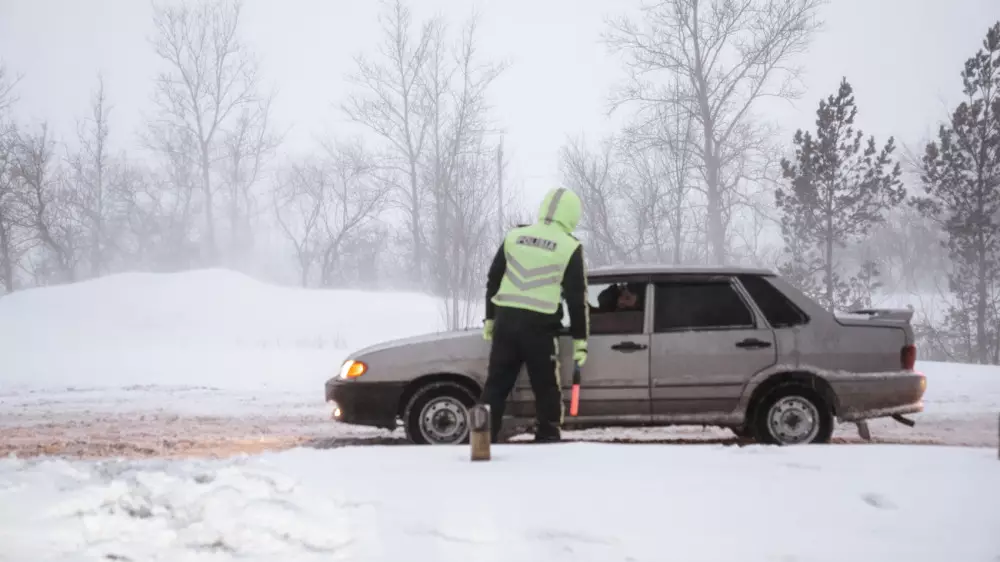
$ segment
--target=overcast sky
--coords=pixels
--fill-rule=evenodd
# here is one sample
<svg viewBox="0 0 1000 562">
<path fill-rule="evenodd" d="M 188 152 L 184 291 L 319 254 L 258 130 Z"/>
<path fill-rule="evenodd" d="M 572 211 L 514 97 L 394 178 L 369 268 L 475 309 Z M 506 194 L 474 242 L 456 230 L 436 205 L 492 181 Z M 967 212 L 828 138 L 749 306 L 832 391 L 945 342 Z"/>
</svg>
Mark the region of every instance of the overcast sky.
<svg viewBox="0 0 1000 562">
<path fill-rule="evenodd" d="M 790 133 L 797 127 L 812 127 L 817 100 L 834 92 L 843 75 L 854 84 L 861 127 L 882 143 L 889 134 L 917 149 L 936 128 L 936 124 L 961 97 L 959 75 L 962 64 L 979 47 L 989 25 L 1000 19 L 1000 0 L 832 0 L 823 15 L 827 27 L 815 39 L 806 63 L 808 93 L 793 106 L 776 109 L 772 117 Z M 511 184 L 523 186 L 525 203 L 533 206 L 544 190 L 559 181 L 557 154 L 567 135 L 585 133 L 595 138 L 612 128 L 605 114 L 605 99 L 619 74 L 616 62 L 600 42 L 604 17 L 636 5 L 632 0 L 412 0 L 418 16 L 441 12 L 459 25 L 476 7 L 482 19 L 482 54 L 510 61 L 511 66 L 495 85 L 493 100 L 496 121 L 506 129 L 505 147 L 511 162 Z M 0 0 L 0 57 L 13 72 L 23 74 L 17 117 L 33 122 L 49 119 L 60 138 L 73 139 L 74 119 L 84 116 L 98 70 L 103 72 L 114 109 L 112 139 L 118 147 L 128 147 L 149 103 L 155 61 L 147 40 L 151 32 L 151 4 L 146 0 Z M 265 78 L 280 88 L 276 117 L 281 126 L 289 129 L 289 147 L 301 149 L 314 137 L 342 128 L 336 104 L 346 93 L 342 77 L 352 69 L 352 55 L 377 43 L 376 1 L 364 0 L 247 0 L 243 34 L 263 59 Z"/>
</svg>

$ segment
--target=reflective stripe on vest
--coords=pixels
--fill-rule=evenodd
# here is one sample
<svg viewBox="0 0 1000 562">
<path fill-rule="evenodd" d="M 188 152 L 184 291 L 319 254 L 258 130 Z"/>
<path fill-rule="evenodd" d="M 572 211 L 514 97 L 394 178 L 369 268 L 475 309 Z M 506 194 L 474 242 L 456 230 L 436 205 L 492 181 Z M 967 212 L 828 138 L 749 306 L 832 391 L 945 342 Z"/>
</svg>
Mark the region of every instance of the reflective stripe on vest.
<svg viewBox="0 0 1000 562">
<path fill-rule="evenodd" d="M 554 264 L 533 268 L 528 268 L 521 264 L 509 251 L 505 251 L 505 257 L 507 264 L 506 276 L 519 290 L 528 290 L 546 285 L 551 283 L 560 284 L 562 276 L 561 274 L 565 266 Z M 548 277 L 537 278 L 542 275 L 548 275 Z"/>
<path fill-rule="evenodd" d="M 549 314 L 557 312 L 562 300 L 561 285 L 565 269 L 579 242 L 555 225 L 549 225 L 544 223 L 513 229 L 504 240 L 504 250 L 507 266 L 498 291 L 492 300 L 497 305 L 521 308 Z"/>
<path fill-rule="evenodd" d="M 554 216 L 564 192 L 566 191 L 565 188 L 558 188 L 555 192 L 547 208 L 546 216 L 544 218 L 545 224 L 550 224 L 554 221 Z"/>
</svg>

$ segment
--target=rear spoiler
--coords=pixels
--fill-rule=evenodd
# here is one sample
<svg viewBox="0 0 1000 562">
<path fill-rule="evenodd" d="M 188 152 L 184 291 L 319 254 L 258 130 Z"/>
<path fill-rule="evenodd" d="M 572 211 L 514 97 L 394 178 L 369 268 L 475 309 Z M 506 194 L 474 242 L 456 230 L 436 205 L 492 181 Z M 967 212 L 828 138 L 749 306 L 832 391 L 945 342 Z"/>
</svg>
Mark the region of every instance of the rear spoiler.
<svg viewBox="0 0 1000 562">
<path fill-rule="evenodd" d="M 862 309 L 849 311 L 849 314 L 870 316 L 873 319 L 896 321 L 909 323 L 914 315 L 914 310 L 906 308 L 872 308 L 870 309 Z"/>
</svg>

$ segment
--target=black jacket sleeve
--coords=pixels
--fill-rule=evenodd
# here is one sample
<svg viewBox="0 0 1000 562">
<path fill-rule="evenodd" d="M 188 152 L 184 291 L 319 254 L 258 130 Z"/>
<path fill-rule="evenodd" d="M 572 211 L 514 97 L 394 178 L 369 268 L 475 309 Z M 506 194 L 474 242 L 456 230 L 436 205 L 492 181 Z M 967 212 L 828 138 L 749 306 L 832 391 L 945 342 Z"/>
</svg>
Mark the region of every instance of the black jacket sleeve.
<svg viewBox="0 0 1000 562">
<path fill-rule="evenodd" d="M 506 262 L 503 243 L 501 243 L 493 260 L 487 276 L 485 311 L 485 317 L 488 321 L 494 318 L 495 310 L 495 306 L 492 302 L 492 298 L 498 291 L 504 274 L 506 270 Z"/>
<path fill-rule="evenodd" d="M 570 335 L 575 340 L 586 340 L 589 336 L 589 308 L 587 297 L 586 281 L 582 245 L 575 250 L 570 259 L 563 277 L 562 288 L 563 294 L 567 303 L 570 321 Z"/>
</svg>

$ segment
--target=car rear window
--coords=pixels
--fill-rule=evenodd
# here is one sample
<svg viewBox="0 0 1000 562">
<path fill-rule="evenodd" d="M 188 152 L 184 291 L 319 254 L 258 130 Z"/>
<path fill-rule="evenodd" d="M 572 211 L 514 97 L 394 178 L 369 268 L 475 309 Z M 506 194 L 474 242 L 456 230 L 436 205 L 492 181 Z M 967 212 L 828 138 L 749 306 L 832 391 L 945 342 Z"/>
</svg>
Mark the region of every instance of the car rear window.
<svg viewBox="0 0 1000 562">
<path fill-rule="evenodd" d="M 778 289 L 760 276 L 748 275 L 742 275 L 737 278 L 761 310 L 770 325 L 775 328 L 789 327 L 807 323 L 808 317 Z"/>
<path fill-rule="evenodd" d="M 654 332 L 707 329 L 745 329 L 754 327 L 753 315 L 738 293 L 728 281 L 716 281 L 681 281 L 660 283 L 656 284 L 655 303 Z"/>
</svg>

